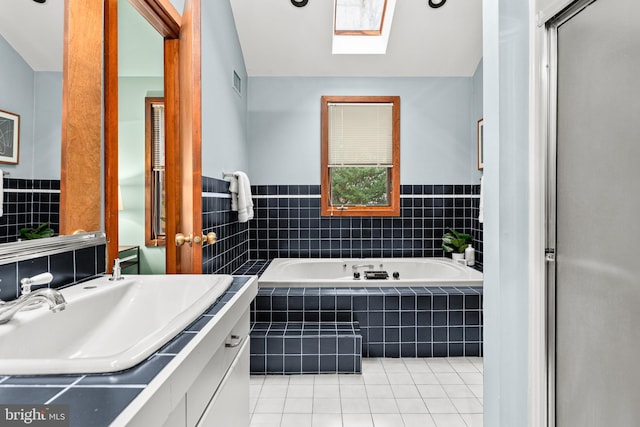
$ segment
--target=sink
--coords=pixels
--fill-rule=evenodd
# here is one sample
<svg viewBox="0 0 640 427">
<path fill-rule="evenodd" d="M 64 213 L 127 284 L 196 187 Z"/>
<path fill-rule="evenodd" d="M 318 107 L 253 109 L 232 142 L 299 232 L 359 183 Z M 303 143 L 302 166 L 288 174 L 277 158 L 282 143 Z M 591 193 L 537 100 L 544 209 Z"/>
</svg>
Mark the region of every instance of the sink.
<svg viewBox="0 0 640 427">
<path fill-rule="evenodd" d="M 60 290 L 67 302 L 66 310 L 54 314 L 45 307 L 17 313 L 11 321 L 0 326 L 0 375 L 66 374 L 114 372 L 132 367 L 144 360 L 169 341 L 203 313 L 229 287 L 233 277 L 225 275 L 140 275 L 127 277 L 118 281 L 111 281 L 105 276 Z"/>
</svg>

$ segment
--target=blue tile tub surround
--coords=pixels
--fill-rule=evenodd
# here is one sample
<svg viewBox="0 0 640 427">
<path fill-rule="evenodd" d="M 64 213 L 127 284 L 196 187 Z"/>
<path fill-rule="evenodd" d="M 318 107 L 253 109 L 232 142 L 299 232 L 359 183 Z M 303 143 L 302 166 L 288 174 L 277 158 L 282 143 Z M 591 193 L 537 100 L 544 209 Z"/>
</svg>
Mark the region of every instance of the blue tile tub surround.
<svg viewBox="0 0 640 427">
<path fill-rule="evenodd" d="M 320 217 L 320 185 L 259 185 L 253 187 L 255 217 L 250 223 L 250 259 L 297 258 L 360 258 L 383 257 L 432 257 L 443 256 L 441 237 L 450 227 L 473 235 L 477 268 L 482 269 L 483 250 L 482 225 L 478 221 L 479 195 L 479 185 L 401 185 L 401 217 Z"/>
<path fill-rule="evenodd" d="M 55 289 L 91 279 L 106 272 L 106 245 L 101 244 L 96 246 L 73 250 L 16 262 L 0 265 L 0 299 L 7 301 L 15 299 L 20 293 L 20 287 L 19 283 L 22 278 L 31 277 L 44 272 L 50 272 L 54 277 L 50 287 Z"/>
<path fill-rule="evenodd" d="M 240 275 L 256 275 L 260 276 L 264 272 L 271 262 L 271 260 L 248 260 L 236 270 L 233 274 Z"/>
<path fill-rule="evenodd" d="M 233 281 L 224 294 L 198 319 L 148 359 L 135 367 L 121 372 L 103 374 L 51 376 L 47 375 L 35 376 L 0 376 L 0 402 L 22 404 L 69 404 L 70 427 L 100 426 L 109 425 L 186 345 L 202 327 L 202 322 L 208 322 L 248 281 L 250 277 L 234 277 Z"/>
<path fill-rule="evenodd" d="M 54 180 L 3 178 L 3 189 L 4 193 L 3 204 L 3 214 L 0 218 L 0 243 L 16 242 L 19 236 L 19 229 L 27 227 L 35 227 L 48 221 L 51 227 L 57 235 L 59 230 L 60 180 Z"/>
<path fill-rule="evenodd" d="M 437 287 L 295 288 L 260 288 L 251 308 L 251 323 L 353 322 L 357 322 L 362 336 L 362 353 L 364 357 L 431 357 L 482 356 L 483 319 L 482 306 L 483 288 L 461 286 L 457 287 Z"/>
<path fill-rule="evenodd" d="M 362 343 L 362 337 L 356 322 L 326 322 L 320 323 L 298 322 L 253 323 L 251 334 L 251 348 L 250 365 L 252 374 L 308 374 L 331 373 L 361 373 Z"/>
<path fill-rule="evenodd" d="M 249 250 L 249 223 L 239 223 L 237 213 L 231 210 L 231 198 L 229 190 L 229 181 L 207 177 L 202 178 L 202 213 L 203 233 L 213 232 L 217 233 L 218 240 L 214 245 L 204 244 L 203 249 L 203 274 L 232 274 L 248 260 Z"/>
</svg>

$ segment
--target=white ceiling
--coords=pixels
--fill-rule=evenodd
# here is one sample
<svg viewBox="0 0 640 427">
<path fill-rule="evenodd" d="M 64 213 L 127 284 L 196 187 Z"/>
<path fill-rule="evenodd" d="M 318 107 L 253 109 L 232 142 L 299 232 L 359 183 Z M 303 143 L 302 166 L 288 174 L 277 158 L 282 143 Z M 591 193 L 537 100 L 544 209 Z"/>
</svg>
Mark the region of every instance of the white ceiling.
<svg viewBox="0 0 640 427">
<path fill-rule="evenodd" d="M 472 76 L 482 56 L 481 0 L 448 0 L 443 7 L 436 9 L 428 7 L 426 0 L 398 0 L 386 55 L 331 55 L 332 41 L 333 0 L 310 0 L 307 6 L 300 8 L 294 7 L 289 0 L 230 0 L 249 76 Z M 0 34 L 18 51 L 35 71 L 62 71 L 63 18 L 63 0 L 48 0 L 44 5 L 28 0 L 0 0 Z"/>
<path fill-rule="evenodd" d="M 43 5 L 30 0 L 0 0 L 0 34 L 23 58 L 35 71 L 62 71 L 63 34 L 64 30 L 64 0 L 48 0 Z"/>
<path fill-rule="evenodd" d="M 293 6 L 289 0 L 230 0 L 232 7 L 247 70 L 249 76 L 472 76 L 482 56 L 482 0 L 448 0 L 445 5 L 437 9 L 429 7 L 426 0 L 398 0 L 396 6 L 386 55 L 332 55 L 333 0 L 309 0 L 308 5 L 300 8 Z"/>
</svg>

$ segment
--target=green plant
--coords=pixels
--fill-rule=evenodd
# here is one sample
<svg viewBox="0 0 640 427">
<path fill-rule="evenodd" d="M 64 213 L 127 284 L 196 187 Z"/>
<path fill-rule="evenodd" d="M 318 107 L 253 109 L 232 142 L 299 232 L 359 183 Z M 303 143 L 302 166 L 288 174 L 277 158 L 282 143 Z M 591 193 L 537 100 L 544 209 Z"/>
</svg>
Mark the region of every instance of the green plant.
<svg viewBox="0 0 640 427">
<path fill-rule="evenodd" d="M 442 240 L 442 248 L 445 253 L 449 253 L 454 252 L 459 253 L 463 253 L 469 244 L 473 242 L 473 237 L 468 234 L 458 232 L 453 229 L 448 229 L 451 231 L 444 234 Z"/>
<path fill-rule="evenodd" d="M 22 239 L 29 240 L 43 238 L 52 237 L 54 234 L 54 230 L 49 227 L 49 222 L 45 222 L 36 228 L 23 228 L 19 230 L 19 234 Z"/>
</svg>

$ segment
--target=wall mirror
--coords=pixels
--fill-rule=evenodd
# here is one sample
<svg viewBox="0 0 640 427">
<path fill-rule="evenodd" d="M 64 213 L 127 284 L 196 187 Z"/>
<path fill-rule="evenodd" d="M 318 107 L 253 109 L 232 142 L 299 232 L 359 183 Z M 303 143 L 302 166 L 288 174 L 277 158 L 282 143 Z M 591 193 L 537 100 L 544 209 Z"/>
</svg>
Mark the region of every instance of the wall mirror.
<svg viewBox="0 0 640 427">
<path fill-rule="evenodd" d="M 0 163 L 0 168 L 5 178 L 2 194 L 4 208 L 0 220 L 0 244 L 16 242 L 20 228 L 36 227 L 47 222 L 57 235 L 59 231 L 59 217 L 61 162 L 62 102 L 63 85 L 62 72 L 63 62 L 64 0 L 51 0 L 44 3 L 21 0 L 3 0 L 0 5 L 0 91 L 0 109 L 20 116 L 18 164 Z"/>
<path fill-rule="evenodd" d="M 50 0 L 45 2 L 5 0 L 0 18 L 0 47 L 5 55 L 0 66 L 0 82 L 3 95 L 2 107 L 21 116 L 19 161 L 17 165 L 0 164 L 0 169 L 9 174 L 5 179 L 3 212 L 0 218 L 0 243 L 18 247 L 26 242 L 16 242 L 19 228 L 36 226 L 48 222 L 59 235 L 103 229 L 101 218 L 102 202 L 101 180 L 102 96 L 102 2 L 86 2 L 82 0 Z M 43 246 L 54 244 L 58 237 L 41 240 Z"/>
</svg>

